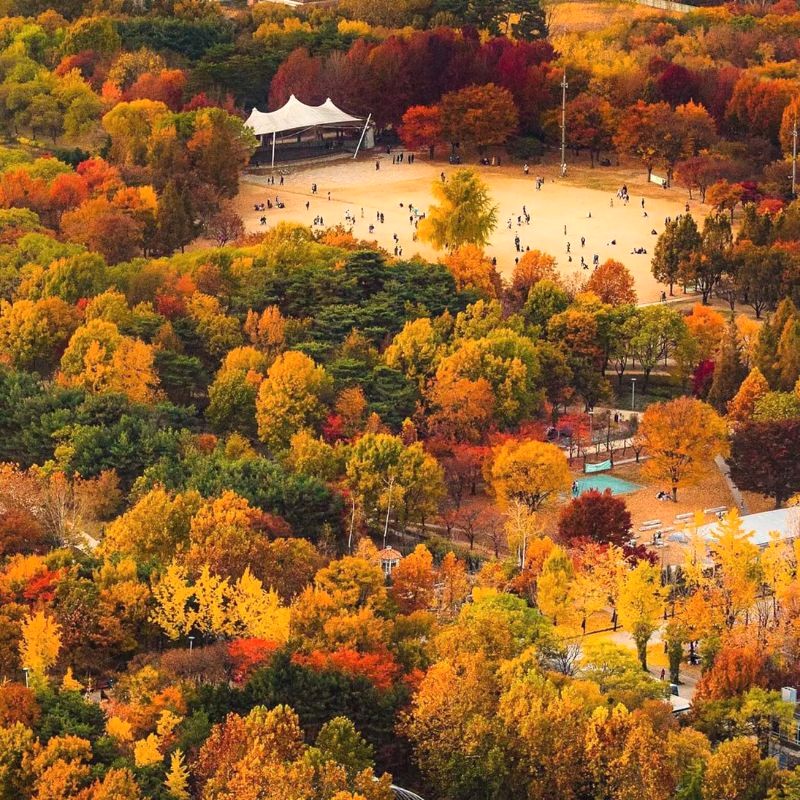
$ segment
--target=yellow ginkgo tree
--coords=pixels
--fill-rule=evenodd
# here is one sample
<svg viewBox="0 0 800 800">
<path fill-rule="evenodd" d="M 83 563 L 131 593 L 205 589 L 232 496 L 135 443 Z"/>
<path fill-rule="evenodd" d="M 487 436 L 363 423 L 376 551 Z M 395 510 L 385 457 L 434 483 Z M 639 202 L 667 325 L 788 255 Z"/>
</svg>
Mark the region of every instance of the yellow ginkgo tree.
<svg viewBox="0 0 800 800">
<path fill-rule="evenodd" d="M 620 587 L 617 607 L 620 621 L 623 627 L 629 631 L 635 642 L 639 659 L 643 669 L 647 671 L 647 644 L 658 626 L 663 609 L 666 592 L 661 583 L 660 568 L 641 560 L 635 568 L 625 574 Z"/>
<path fill-rule="evenodd" d="M 55 664 L 61 647 L 61 632 L 59 624 L 51 617 L 40 610 L 26 618 L 22 625 L 22 639 L 20 645 L 20 655 L 23 667 L 30 671 L 31 676 L 35 681 L 44 682 L 47 671 Z"/>
<path fill-rule="evenodd" d="M 242 635 L 259 638 L 284 644 L 289 639 L 290 625 L 290 609 L 282 605 L 278 593 L 271 589 L 265 590 L 261 582 L 247 568 L 233 588 L 229 610 L 231 626 L 236 632 Z"/>
</svg>

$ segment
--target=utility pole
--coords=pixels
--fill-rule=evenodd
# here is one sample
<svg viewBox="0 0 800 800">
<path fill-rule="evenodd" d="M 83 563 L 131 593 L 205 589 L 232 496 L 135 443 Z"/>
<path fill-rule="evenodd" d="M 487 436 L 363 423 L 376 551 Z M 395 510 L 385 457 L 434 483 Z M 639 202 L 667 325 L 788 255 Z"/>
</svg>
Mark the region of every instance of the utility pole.
<svg viewBox="0 0 800 800">
<path fill-rule="evenodd" d="M 561 175 L 563 178 L 566 174 L 567 168 L 565 157 L 566 137 L 566 90 L 568 86 L 565 69 L 562 79 L 561 85 L 562 91 L 561 136 Z"/>
<path fill-rule="evenodd" d="M 796 187 L 796 178 L 797 156 L 797 142 L 798 138 L 797 117 L 795 116 L 793 125 L 792 136 L 793 147 L 792 152 L 792 196 L 797 198 Z"/>
</svg>

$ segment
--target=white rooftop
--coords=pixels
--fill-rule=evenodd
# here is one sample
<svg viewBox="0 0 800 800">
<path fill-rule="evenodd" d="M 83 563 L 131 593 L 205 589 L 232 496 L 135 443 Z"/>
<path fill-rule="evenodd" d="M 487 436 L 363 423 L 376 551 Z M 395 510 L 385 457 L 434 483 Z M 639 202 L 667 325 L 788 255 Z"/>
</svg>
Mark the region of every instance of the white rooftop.
<svg viewBox="0 0 800 800">
<path fill-rule="evenodd" d="M 329 98 L 319 106 L 313 106 L 302 103 L 292 94 L 284 106 L 272 112 L 263 112 L 254 108 L 245 124 L 251 128 L 256 135 L 269 135 L 322 125 L 361 123 L 362 119 L 350 115 L 338 108 Z"/>
<path fill-rule="evenodd" d="M 785 541 L 800 537 L 800 507 L 789 507 L 743 516 L 741 519 L 743 530 L 751 532 L 750 542 L 764 548 L 770 541 L 770 532 L 778 532 Z M 699 533 L 708 540 L 714 538 L 717 531 L 718 521 L 699 527 Z"/>
<path fill-rule="evenodd" d="M 672 706 L 673 714 L 679 714 L 690 710 L 692 706 L 690 700 L 679 696 L 670 694 L 668 700 L 671 706 Z"/>
</svg>

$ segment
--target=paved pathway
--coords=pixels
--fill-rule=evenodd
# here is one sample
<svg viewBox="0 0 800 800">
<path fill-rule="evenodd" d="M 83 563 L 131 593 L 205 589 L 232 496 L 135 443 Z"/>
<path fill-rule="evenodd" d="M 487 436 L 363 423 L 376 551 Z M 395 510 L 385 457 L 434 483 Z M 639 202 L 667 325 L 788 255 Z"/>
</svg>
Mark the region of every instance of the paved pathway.
<svg viewBox="0 0 800 800">
<path fill-rule="evenodd" d="M 722 456 L 717 455 L 714 460 L 727 485 L 733 499 L 741 514 L 745 515 L 749 513 L 746 503 L 739 489 L 733 481 L 730 475 L 730 469 L 727 463 Z"/>
</svg>

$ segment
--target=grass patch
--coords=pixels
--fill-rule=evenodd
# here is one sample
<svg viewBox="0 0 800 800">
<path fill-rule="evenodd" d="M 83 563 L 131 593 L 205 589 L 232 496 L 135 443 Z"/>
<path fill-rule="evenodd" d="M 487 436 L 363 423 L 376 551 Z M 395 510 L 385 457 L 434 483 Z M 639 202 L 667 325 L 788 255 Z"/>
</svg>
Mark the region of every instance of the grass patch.
<svg viewBox="0 0 800 800">
<path fill-rule="evenodd" d="M 615 408 L 630 409 L 631 405 L 631 378 L 636 378 L 635 404 L 637 411 L 642 411 L 652 404 L 672 400 L 684 394 L 684 388 L 677 376 L 667 373 L 651 373 L 647 393 L 640 391 L 644 381 L 642 373 L 624 374 L 621 388 L 617 383 L 616 376 L 610 376 L 614 397 Z"/>
</svg>

